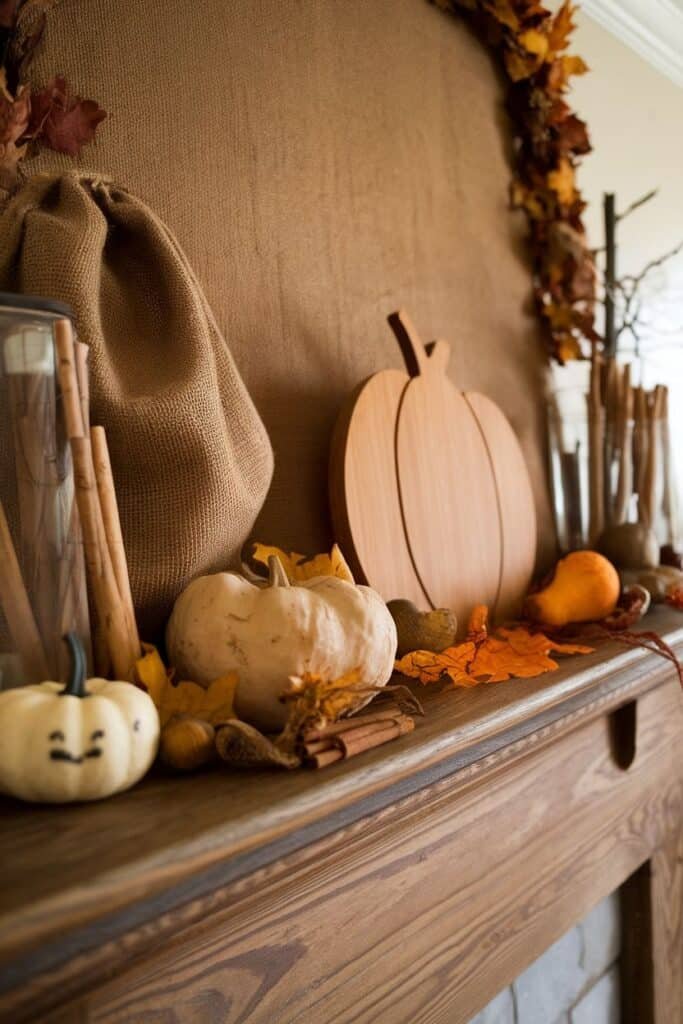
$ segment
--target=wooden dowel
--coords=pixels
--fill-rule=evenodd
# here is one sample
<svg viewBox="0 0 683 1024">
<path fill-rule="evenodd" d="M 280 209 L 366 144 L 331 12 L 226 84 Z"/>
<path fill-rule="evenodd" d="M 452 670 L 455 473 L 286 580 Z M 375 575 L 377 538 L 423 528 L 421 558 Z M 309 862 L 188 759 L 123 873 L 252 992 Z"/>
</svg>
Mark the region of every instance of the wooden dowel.
<svg viewBox="0 0 683 1024">
<path fill-rule="evenodd" d="M 588 542 L 593 545 L 603 531 L 605 518 L 605 419 L 601 396 L 601 369 L 598 355 L 594 353 L 591 366 L 590 389 L 587 399 L 588 413 L 589 457 L 589 509 Z"/>
<path fill-rule="evenodd" d="M 106 540 L 120 597 L 123 603 L 128 625 L 131 646 L 136 650 L 138 658 L 142 650 L 136 622 L 127 562 L 120 522 L 117 500 L 105 430 L 100 426 L 94 426 L 90 433 L 95 474 Z"/>
<path fill-rule="evenodd" d="M 89 349 L 87 345 L 81 342 L 74 342 L 74 352 L 78 390 L 80 399 L 82 420 L 84 432 L 89 428 L 90 417 L 89 410 L 89 397 L 90 395 L 88 365 Z"/>
<path fill-rule="evenodd" d="M 95 477 L 90 439 L 86 431 L 78 385 L 72 325 L 69 320 L 55 321 L 55 344 L 64 415 L 73 457 L 75 492 L 83 536 L 85 556 L 100 628 L 105 635 L 114 673 L 118 679 L 130 680 L 139 652 L 133 646 L 124 606 L 120 596 L 107 545 Z"/>
<path fill-rule="evenodd" d="M 627 521 L 633 486 L 633 392 L 631 386 L 631 365 L 625 365 L 623 373 L 618 424 L 618 439 L 619 463 L 617 492 L 614 507 L 614 515 L 613 520 L 616 525 Z"/>
<path fill-rule="evenodd" d="M 23 581 L 17 557 L 3 505 L 0 502 L 0 601 L 12 640 L 21 659 L 27 683 L 33 683 L 49 679 L 49 671 L 42 642 Z"/>
</svg>

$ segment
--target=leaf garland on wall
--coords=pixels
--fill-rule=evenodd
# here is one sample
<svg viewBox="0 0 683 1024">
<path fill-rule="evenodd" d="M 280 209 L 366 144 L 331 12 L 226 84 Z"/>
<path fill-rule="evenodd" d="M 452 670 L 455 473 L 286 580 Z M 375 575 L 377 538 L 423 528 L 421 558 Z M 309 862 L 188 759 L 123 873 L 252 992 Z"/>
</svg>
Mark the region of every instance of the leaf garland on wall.
<svg viewBox="0 0 683 1024">
<path fill-rule="evenodd" d="M 567 54 L 576 8 L 566 0 L 554 16 L 539 0 L 432 0 L 438 7 L 451 13 L 466 14 L 479 34 L 496 53 L 511 84 L 507 106 L 511 118 L 516 147 L 516 168 L 510 191 L 512 208 L 524 210 L 528 221 L 534 269 L 534 295 L 550 356 L 561 362 L 584 356 L 582 342 L 594 343 L 601 340 L 594 329 L 595 269 L 593 256 L 587 245 L 582 215 L 586 205 L 576 184 L 576 168 L 580 158 L 592 150 L 586 125 L 568 106 L 566 95 L 572 76 L 584 74 L 588 69 L 581 57 Z"/>
<path fill-rule="evenodd" d="M 55 0 L 0 0 L 0 187 L 10 188 L 18 181 L 19 162 L 42 147 L 74 157 L 93 139 L 98 126 L 107 115 L 94 100 L 84 99 L 73 90 L 63 75 L 55 75 L 44 88 L 34 89 L 26 83 L 28 70 L 45 31 L 47 11 Z"/>
<path fill-rule="evenodd" d="M 511 186 L 511 205 L 527 215 L 534 266 L 534 295 L 550 355 L 561 362 L 583 356 L 582 342 L 599 342 L 594 328 L 595 268 L 582 220 L 585 203 L 576 185 L 576 164 L 591 148 L 586 125 L 570 108 L 565 99 L 571 77 L 589 70 L 581 57 L 567 54 L 576 7 L 566 0 L 554 16 L 539 0 L 430 0 L 446 12 L 466 14 L 485 41 L 494 49 L 511 84 L 508 102 L 516 145 L 516 170 Z M 74 157 L 94 138 L 98 125 L 107 115 L 94 100 L 82 99 L 59 74 L 40 90 L 33 90 L 26 82 L 28 69 L 45 29 L 46 12 L 56 0 L 0 0 L 0 69 L 0 187 L 10 187 L 16 181 L 19 162 L 41 145 Z"/>
</svg>

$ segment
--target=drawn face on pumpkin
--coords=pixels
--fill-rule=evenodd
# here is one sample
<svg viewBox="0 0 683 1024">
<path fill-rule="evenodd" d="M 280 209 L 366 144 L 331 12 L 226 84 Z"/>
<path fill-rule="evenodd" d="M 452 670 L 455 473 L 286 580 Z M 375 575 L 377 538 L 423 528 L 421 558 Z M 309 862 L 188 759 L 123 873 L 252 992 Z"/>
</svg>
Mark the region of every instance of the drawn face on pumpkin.
<svg viewBox="0 0 683 1024">
<path fill-rule="evenodd" d="M 71 643 L 74 652 L 72 673 L 68 683 L 47 682 L 0 694 L 0 729 L 5 722 L 8 739 L 0 748 L 0 790 L 27 800 L 42 802 L 67 802 L 97 799 L 123 790 L 141 778 L 151 765 L 157 749 L 159 730 L 158 714 L 149 696 L 130 683 L 85 677 L 85 657 L 77 638 Z"/>
</svg>

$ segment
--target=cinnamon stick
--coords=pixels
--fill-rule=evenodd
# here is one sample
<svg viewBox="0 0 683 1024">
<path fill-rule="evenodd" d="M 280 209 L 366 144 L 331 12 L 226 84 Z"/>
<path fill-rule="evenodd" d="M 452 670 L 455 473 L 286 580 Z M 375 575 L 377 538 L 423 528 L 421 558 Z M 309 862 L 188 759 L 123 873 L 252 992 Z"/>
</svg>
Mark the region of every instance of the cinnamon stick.
<svg viewBox="0 0 683 1024">
<path fill-rule="evenodd" d="M 49 672 L 44 650 L 21 574 L 20 568 L 3 505 L 0 501 L 0 601 L 13 642 L 21 659 L 27 682 L 38 682 L 48 679 Z"/>
<path fill-rule="evenodd" d="M 321 727 L 316 727 L 305 731 L 303 737 L 305 742 L 320 740 L 343 733 L 361 726 L 406 717 L 397 705 L 364 715 L 353 716 Z"/>
<path fill-rule="evenodd" d="M 397 720 L 382 720 L 366 725 L 359 724 L 354 728 L 332 736 L 326 740 L 314 741 L 315 749 L 309 753 L 305 748 L 306 760 L 316 768 L 322 768 L 339 760 L 353 757 L 398 738 L 413 730 L 415 726 L 414 719 L 402 714 Z M 319 747 L 318 744 L 330 744 Z"/>
<path fill-rule="evenodd" d="M 96 485 L 90 438 L 84 421 L 75 360 L 75 349 L 71 322 L 67 320 L 55 321 L 55 344 L 58 360 L 57 364 L 64 416 L 74 464 L 75 493 L 83 535 L 85 557 L 100 627 L 105 635 L 114 672 L 118 679 L 131 679 L 134 663 L 139 654 L 132 644 L 124 606 L 119 593 L 108 548 L 104 541 L 105 533 Z"/>
</svg>

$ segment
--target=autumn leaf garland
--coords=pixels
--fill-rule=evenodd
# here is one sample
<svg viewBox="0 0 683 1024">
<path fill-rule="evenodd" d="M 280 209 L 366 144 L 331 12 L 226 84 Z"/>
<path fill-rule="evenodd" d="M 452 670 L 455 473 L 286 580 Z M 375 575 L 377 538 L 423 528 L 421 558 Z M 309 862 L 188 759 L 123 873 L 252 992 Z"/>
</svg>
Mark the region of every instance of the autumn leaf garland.
<svg viewBox="0 0 683 1024">
<path fill-rule="evenodd" d="M 433 0 L 440 8 L 455 13 L 465 12 L 497 54 L 511 84 L 508 102 L 516 144 L 516 167 L 511 189 L 511 206 L 524 210 L 528 220 L 534 265 L 534 295 L 551 356 L 561 362 L 583 356 L 583 343 L 600 341 L 594 329 L 595 277 L 594 259 L 586 241 L 582 215 L 586 205 L 576 185 L 576 164 L 591 148 L 586 124 L 570 108 L 565 98 L 571 78 L 589 70 L 581 57 L 566 53 L 573 30 L 575 7 L 567 0 L 554 15 L 537 0 Z"/>
<path fill-rule="evenodd" d="M 0 0 L 0 29 L 3 43 L 0 55 L 5 65 L 0 67 L 0 187 L 11 187 L 16 180 L 19 162 L 34 148 L 42 146 L 70 156 L 77 156 L 84 145 L 92 141 L 98 126 L 107 115 L 94 100 L 84 99 L 75 92 L 64 77 L 57 75 L 42 89 L 34 90 L 25 82 L 28 69 L 42 37 L 45 26 L 47 3 L 43 0 Z"/>
</svg>

